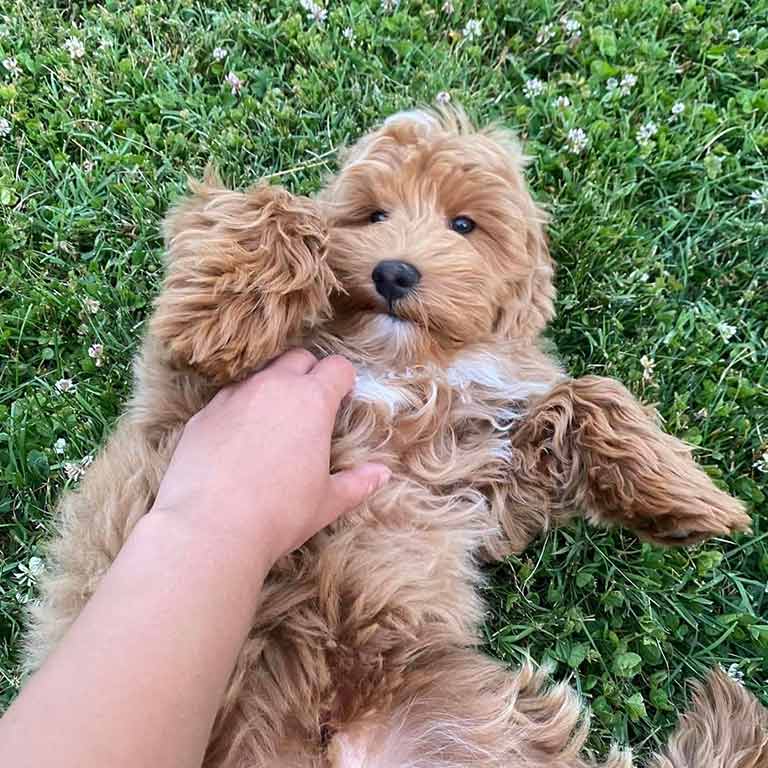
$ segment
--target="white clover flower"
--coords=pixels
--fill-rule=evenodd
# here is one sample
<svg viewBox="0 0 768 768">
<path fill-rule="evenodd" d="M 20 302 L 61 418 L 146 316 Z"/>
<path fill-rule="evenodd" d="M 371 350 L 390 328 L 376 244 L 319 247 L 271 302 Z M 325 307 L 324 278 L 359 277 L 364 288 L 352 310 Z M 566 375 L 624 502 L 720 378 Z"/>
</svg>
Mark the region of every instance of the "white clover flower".
<svg viewBox="0 0 768 768">
<path fill-rule="evenodd" d="M 34 556 L 30 558 L 27 564 L 19 564 L 18 568 L 14 576 L 17 581 L 24 587 L 32 587 L 44 569 L 44 562 L 40 557 Z"/>
<path fill-rule="evenodd" d="M 633 73 L 628 73 L 623 76 L 620 84 L 621 88 L 621 93 L 625 95 L 629 94 L 636 84 L 637 82 L 637 78 Z"/>
<path fill-rule="evenodd" d="M 573 18 L 566 16 L 562 16 L 561 23 L 565 32 L 573 36 L 579 35 L 582 27 L 580 22 Z"/>
<path fill-rule="evenodd" d="M 552 106 L 556 109 L 564 111 L 570 107 L 571 103 L 569 97 L 565 96 L 559 96 L 552 102 Z"/>
<path fill-rule="evenodd" d="M 580 128 L 572 128 L 567 135 L 567 149 L 574 154 L 582 154 L 588 143 L 588 138 L 584 130 Z"/>
<path fill-rule="evenodd" d="M 93 457 L 89 455 L 78 461 L 70 462 L 65 462 L 63 465 L 63 471 L 68 480 L 75 481 L 79 480 L 84 475 L 87 468 L 93 461 Z"/>
<path fill-rule="evenodd" d="M 651 383 L 653 380 L 654 371 L 656 364 L 654 360 L 647 355 L 643 355 L 640 360 L 643 371 L 642 379 L 644 383 Z"/>
<path fill-rule="evenodd" d="M 328 13 L 326 9 L 316 4 L 308 15 L 308 19 L 313 21 L 318 24 L 322 24 L 326 21 Z"/>
<path fill-rule="evenodd" d="M 223 80 L 229 87 L 230 85 L 232 95 L 238 95 L 243 85 L 243 82 L 234 72 L 230 71 Z"/>
<path fill-rule="evenodd" d="M 763 452 L 761 456 L 753 465 L 753 467 L 762 473 L 768 473 L 768 449 Z M 766 590 L 768 593 L 768 586 Z"/>
<path fill-rule="evenodd" d="M 355 36 L 353 28 L 347 27 L 342 31 L 342 35 L 349 43 L 353 42 Z"/>
<path fill-rule="evenodd" d="M 96 314 L 100 311 L 101 306 L 99 301 L 89 297 L 86 297 L 83 302 L 88 312 L 92 314 Z"/>
<path fill-rule="evenodd" d="M 728 30 L 727 37 L 728 41 L 735 43 L 739 42 L 741 38 L 741 34 L 739 30 L 735 29 Z"/>
<path fill-rule="evenodd" d="M 8 71 L 12 78 L 18 78 L 21 73 L 21 69 L 18 64 L 16 58 L 11 57 L 3 60 L 2 63 L 3 67 Z"/>
<path fill-rule="evenodd" d="M 381 5 L 382 9 L 386 12 L 393 12 L 398 8 L 399 4 L 399 0 L 381 0 Z"/>
<path fill-rule="evenodd" d="M 311 0 L 299 0 L 301 6 L 307 13 L 307 20 L 320 24 L 324 23 L 327 18 L 327 10 Z"/>
<path fill-rule="evenodd" d="M 80 478 L 83 473 L 81 468 L 78 462 L 65 462 L 63 465 L 63 470 L 66 477 L 70 480 L 75 480 Z"/>
<path fill-rule="evenodd" d="M 228 53 L 227 49 L 220 47 L 215 47 L 212 52 L 212 56 L 215 61 L 220 62 L 224 60 L 227 57 Z"/>
<path fill-rule="evenodd" d="M 8 120 L 4 118 L 0 118 L 0 137 L 7 137 L 11 132 L 11 124 Z"/>
<path fill-rule="evenodd" d="M 58 455 L 62 455 L 66 452 L 67 443 L 64 438 L 59 438 L 53 443 L 53 448 L 54 452 Z"/>
<path fill-rule="evenodd" d="M 449 15 L 454 13 L 454 6 L 451 0 L 446 0 L 442 5 L 442 10 L 445 14 Z"/>
<path fill-rule="evenodd" d="M 482 30 L 482 21 L 477 19 L 469 19 L 466 23 L 462 33 L 464 38 L 471 40 L 479 38 Z"/>
<path fill-rule="evenodd" d="M 60 393 L 75 393 L 77 385 L 69 378 L 62 378 L 55 383 L 55 389 Z"/>
<path fill-rule="evenodd" d="M 736 682 L 741 683 L 744 678 L 744 674 L 739 668 L 739 663 L 732 663 L 727 670 L 727 674 L 730 678 Z"/>
<path fill-rule="evenodd" d="M 70 37 L 63 45 L 64 49 L 67 50 L 72 60 L 78 60 L 83 58 L 85 54 L 85 46 L 77 37 Z"/>
<path fill-rule="evenodd" d="M 451 99 L 450 93 L 446 91 L 441 91 L 436 95 L 435 99 L 438 104 L 444 105 L 450 103 Z"/>
<path fill-rule="evenodd" d="M 95 161 L 88 159 L 83 162 L 82 167 L 83 170 L 86 174 L 91 172 L 95 165 Z"/>
<path fill-rule="evenodd" d="M 619 82 L 616 78 L 610 77 L 606 82 L 606 88 L 609 93 L 613 93 L 617 90 L 619 86 Z"/>
<path fill-rule="evenodd" d="M 768 183 L 761 188 L 762 189 L 752 191 L 750 195 L 750 205 L 752 205 L 760 207 L 762 213 L 765 213 L 768 208 Z"/>
<path fill-rule="evenodd" d="M 548 42 L 555 37 L 555 27 L 553 23 L 548 23 L 541 27 L 537 34 L 536 39 L 537 44 L 544 44 Z"/>
<path fill-rule="evenodd" d="M 737 331 L 736 327 L 725 322 L 721 322 L 717 324 L 717 329 L 721 336 L 724 341 L 728 341 L 730 339 L 735 335 Z"/>
<path fill-rule="evenodd" d="M 658 126 L 652 121 L 648 121 L 639 128 L 636 134 L 636 138 L 639 144 L 644 145 L 648 143 L 658 132 Z"/>
<path fill-rule="evenodd" d="M 545 84 L 538 78 L 534 77 L 526 81 L 523 86 L 523 91 L 526 97 L 530 99 L 541 94 L 545 89 Z"/>
<path fill-rule="evenodd" d="M 670 125 L 671 124 L 675 123 L 681 115 L 685 112 L 686 106 L 683 102 L 678 101 L 672 106 L 670 111 L 670 115 L 667 121 Z"/>
<path fill-rule="evenodd" d="M 94 360 L 97 367 L 101 367 L 103 363 L 103 353 L 104 355 L 103 345 L 99 343 L 95 343 L 90 346 L 88 350 L 89 357 L 90 357 Z"/>
</svg>

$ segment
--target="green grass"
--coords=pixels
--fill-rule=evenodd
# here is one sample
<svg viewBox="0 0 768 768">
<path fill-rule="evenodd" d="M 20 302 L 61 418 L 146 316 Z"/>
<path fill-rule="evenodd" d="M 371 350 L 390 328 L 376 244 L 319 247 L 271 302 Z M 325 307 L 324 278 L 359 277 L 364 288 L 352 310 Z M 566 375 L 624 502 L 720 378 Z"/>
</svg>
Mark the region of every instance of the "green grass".
<svg viewBox="0 0 768 768">
<path fill-rule="evenodd" d="M 31 3 L 5 4 L 0 22 L 0 59 L 16 57 L 19 73 L 0 68 L 0 118 L 11 123 L 0 152 L 0 706 L 15 695 L 23 602 L 34 598 L 34 576 L 55 498 L 67 483 L 66 470 L 95 451 L 105 438 L 130 387 L 130 362 L 161 275 L 160 216 L 185 183 L 212 158 L 232 183 L 242 185 L 276 172 L 293 191 L 314 192 L 333 162 L 334 149 L 389 113 L 447 92 L 481 120 L 501 119 L 527 138 L 533 189 L 552 208 L 552 249 L 559 266 L 559 315 L 551 333 L 572 372 L 616 375 L 644 400 L 656 403 L 670 431 L 697 446 L 699 459 L 714 478 L 752 506 L 754 534 L 685 551 L 659 551 L 622 532 L 606 533 L 578 525 L 534 544 L 526 555 L 492 569 L 486 637 L 490 651 L 513 663 L 528 654 L 583 691 L 595 710 L 592 745 L 602 751 L 612 738 L 646 750 L 663 738 L 686 700 L 684 681 L 719 663 L 734 670 L 757 692 L 768 684 L 768 513 L 763 490 L 768 473 L 768 223 L 768 2 L 628 0 L 566 4 L 544 0 L 488 3 L 457 2 L 448 15 L 437 1 L 404 0 L 392 11 L 377 2 L 330 2 L 325 24 L 312 23 L 297 1 L 176 0 Z M 589 143 L 580 155 L 567 151 L 568 130 L 583 128 Z M 86 46 L 83 58 L 73 60 L 63 44 L 74 35 Z M 545 82 L 545 93 L 528 97 L 522 86 L 533 77 Z M 608 87 L 629 73 L 638 78 L 626 94 Z M 245 82 L 236 96 L 222 80 L 232 70 Z M 646 142 L 638 142 L 637 130 L 652 120 L 659 130 Z M 559 21 L 565 12 L 582 27 L 576 40 Z M 483 21 L 475 40 L 461 34 L 470 18 Z M 537 42 L 537 34 L 545 23 L 553 23 L 553 39 Z M 95 342 L 104 346 L 100 367 L 87 351 Z M 66 377 L 76 390 L 60 394 L 54 384 Z M 567 110 L 552 105 L 558 95 L 570 98 Z M 212 57 L 217 45 L 229 52 L 222 63 Z M 670 120 L 676 101 L 685 111 Z"/>
</svg>

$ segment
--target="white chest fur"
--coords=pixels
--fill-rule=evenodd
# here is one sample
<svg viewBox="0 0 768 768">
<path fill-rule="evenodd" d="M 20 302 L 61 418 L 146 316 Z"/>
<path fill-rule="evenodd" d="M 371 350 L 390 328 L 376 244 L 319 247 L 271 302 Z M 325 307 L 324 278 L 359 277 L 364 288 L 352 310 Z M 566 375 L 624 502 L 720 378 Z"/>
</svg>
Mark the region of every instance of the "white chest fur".
<svg viewBox="0 0 768 768">
<path fill-rule="evenodd" d="M 352 397 L 357 400 L 385 405 L 392 415 L 408 408 L 422 405 L 408 384 L 416 379 L 446 383 L 461 394 L 463 399 L 479 396 L 481 391 L 496 400 L 508 403 L 521 403 L 533 396 L 547 391 L 552 383 L 517 378 L 509 368 L 488 354 L 470 353 L 456 359 L 447 369 L 434 366 L 422 366 L 396 371 L 385 371 L 367 367 L 360 367 Z"/>
<path fill-rule="evenodd" d="M 355 387 L 352 394 L 353 399 L 367 402 L 383 404 L 388 407 L 393 415 L 411 404 L 412 400 L 408 395 L 408 390 L 403 375 L 393 372 L 381 372 L 362 366 L 358 371 Z"/>
</svg>

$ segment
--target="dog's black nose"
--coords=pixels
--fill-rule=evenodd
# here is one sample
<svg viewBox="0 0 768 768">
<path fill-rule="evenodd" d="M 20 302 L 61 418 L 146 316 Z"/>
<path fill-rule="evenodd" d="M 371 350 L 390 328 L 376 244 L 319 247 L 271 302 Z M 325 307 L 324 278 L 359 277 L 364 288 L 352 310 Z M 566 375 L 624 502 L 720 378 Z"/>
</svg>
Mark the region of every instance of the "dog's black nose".
<svg viewBox="0 0 768 768">
<path fill-rule="evenodd" d="M 380 262 L 374 269 L 372 273 L 372 279 L 378 293 L 390 303 L 403 297 L 413 289 L 419 282 L 421 278 L 420 272 L 412 265 L 406 262 L 394 260 L 386 260 Z"/>
</svg>

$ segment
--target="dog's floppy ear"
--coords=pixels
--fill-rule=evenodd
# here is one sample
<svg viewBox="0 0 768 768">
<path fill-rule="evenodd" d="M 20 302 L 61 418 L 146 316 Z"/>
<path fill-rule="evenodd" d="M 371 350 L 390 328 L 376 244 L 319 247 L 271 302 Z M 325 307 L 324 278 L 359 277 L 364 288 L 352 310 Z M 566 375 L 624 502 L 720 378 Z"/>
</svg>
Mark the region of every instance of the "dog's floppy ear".
<svg viewBox="0 0 768 768">
<path fill-rule="evenodd" d="M 209 175 L 204 183 L 192 183 L 192 194 L 170 212 L 164 223 L 167 257 L 167 275 L 150 324 L 150 333 L 160 340 L 172 366 L 193 368 L 220 385 L 239 379 L 284 350 L 288 344 L 298 344 L 304 331 L 330 316 L 329 295 L 337 281 L 325 261 L 326 226 L 314 201 L 293 195 L 280 188 L 260 184 L 245 192 L 230 191 Z"/>
<path fill-rule="evenodd" d="M 516 275 L 514 280 L 510 281 L 506 298 L 499 310 L 494 329 L 501 335 L 510 339 L 535 339 L 544 329 L 554 316 L 554 263 L 550 256 L 546 232 L 548 215 L 533 199 L 529 191 L 525 177 L 525 170 L 528 160 L 515 136 L 504 128 L 492 127 L 481 133 L 492 140 L 506 156 L 510 186 L 515 197 L 515 204 L 521 215 L 524 232 L 525 253 L 509 254 L 517 262 L 524 261 L 523 275 Z"/>
<path fill-rule="evenodd" d="M 544 227 L 546 217 L 538 207 L 532 204 L 527 215 L 527 234 L 526 241 L 528 254 L 532 263 L 530 272 L 527 277 L 510 285 L 506 300 L 499 310 L 495 325 L 496 332 L 508 339 L 534 339 L 540 335 L 554 316 L 554 306 L 555 290 L 553 281 L 554 265 L 549 253 Z"/>
</svg>

